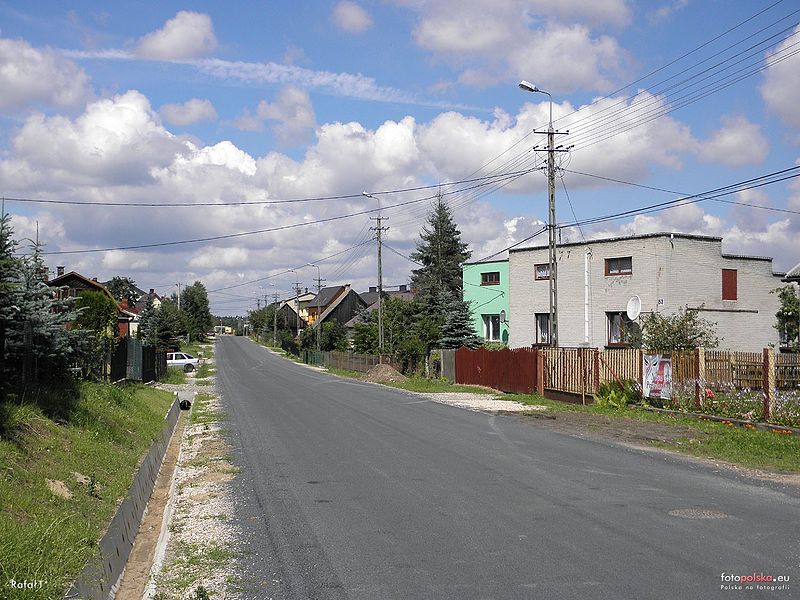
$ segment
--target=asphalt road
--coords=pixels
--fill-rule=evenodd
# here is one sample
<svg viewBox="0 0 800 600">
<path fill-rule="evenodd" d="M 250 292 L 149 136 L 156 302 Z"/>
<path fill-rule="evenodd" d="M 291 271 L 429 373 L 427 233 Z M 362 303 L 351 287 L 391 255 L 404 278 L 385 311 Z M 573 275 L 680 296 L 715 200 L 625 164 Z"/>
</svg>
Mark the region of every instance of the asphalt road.
<svg viewBox="0 0 800 600">
<path fill-rule="evenodd" d="M 680 458 L 547 431 L 512 416 L 493 416 L 430 402 L 400 391 L 335 377 L 289 362 L 242 338 L 224 337 L 216 342 L 217 382 L 241 456 L 240 492 L 249 508 L 236 516 L 252 535 L 252 577 L 262 586 L 255 596 L 264 598 L 453 599 L 477 598 L 612 599 L 800 598 L 800 495 L 796 488 L 754 481 Z M 723 575 L 753 575 L 790 576 L 789 590 L 722 590 Z"/>
</svg>

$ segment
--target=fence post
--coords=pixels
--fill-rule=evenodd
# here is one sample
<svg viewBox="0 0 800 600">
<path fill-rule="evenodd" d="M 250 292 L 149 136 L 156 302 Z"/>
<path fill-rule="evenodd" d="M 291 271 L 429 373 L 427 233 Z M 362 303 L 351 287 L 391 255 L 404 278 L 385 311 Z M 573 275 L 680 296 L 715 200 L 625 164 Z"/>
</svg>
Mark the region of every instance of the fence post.
<svg viewBox="0 0 800 600">
<path fill-rule="evenodd" d="M 537 348 L 535 351 L 536 371 L 536 389 L 538 393 L 541 397 L 544 397 L 544 365 L 543 354 L 542 350 Z"/>
<path fill-rule="evenodd" d="M 600 382 L 600 353 L 601 351 L 597 348 L 593 348 L 593 394 L 597 394 L 599 390 Z"/>
<path fill-rule="evenodd" d="M 770 418 L 774 404 L 774 400 L 776 377 L 776 367 L 775 354 L 768 348 L 763 348 L 763 405 L 764 419 L 766 422 Z"/>
<path fill-rule="evenodd" d="M 701 405 L 701 395 L 704 394 L 705 374 L 705 353 L 704 348 L 696 348 L 694 353 L 696 381 L 695 382 L 695 406 L 699 409 Z"/>
</svg>

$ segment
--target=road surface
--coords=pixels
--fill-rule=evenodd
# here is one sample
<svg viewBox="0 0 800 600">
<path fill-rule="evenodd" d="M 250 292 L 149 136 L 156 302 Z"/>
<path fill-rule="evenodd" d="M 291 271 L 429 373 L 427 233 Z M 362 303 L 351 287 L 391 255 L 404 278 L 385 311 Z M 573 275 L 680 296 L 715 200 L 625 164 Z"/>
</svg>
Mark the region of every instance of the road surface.
<svg viewBox="0 0 800 600">
<path fill-rule="evenodd" d="M 251 595 L 264 598 L 445 599 L 488 598 L 594 599 L 649 598 L 800 598 L 800 493 L 793 487 L 755 481 L 664 453 L 648 452 L 544 430 L 512 416 L 495 416 L 430 402 L 401 391 L 332 376 L 283 359 L 243 338 L 223 337 L 216 342 L 217 382 L 239 452 L 242 471 L 238 486 L 245 509 L 235 516 L 249 533 Z M 755 574 L 790 577 L 789 589 L 721 589 L 737 583 L 724 577 Z"/>
</svg>

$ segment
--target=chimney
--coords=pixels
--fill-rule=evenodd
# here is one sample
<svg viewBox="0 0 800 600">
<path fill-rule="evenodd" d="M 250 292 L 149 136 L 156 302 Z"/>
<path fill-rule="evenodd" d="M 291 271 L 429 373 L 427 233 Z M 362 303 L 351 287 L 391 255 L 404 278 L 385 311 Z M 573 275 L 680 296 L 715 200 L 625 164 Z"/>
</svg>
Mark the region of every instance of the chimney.
<svg viewBox="0 0 800 600">
<path fill-rule="evenodd" d="M 307 294 L 308 292 L 308 287 L 305 287 L 305 292 L 303 293 Z"/>
<path fill-rule="evenodd" d="M 377 286 L 370 286 L 369 288 L 369 292 L 372 293 L 377 292 Z"/>
<path fill-rule="evenodd" d="M 98 283 L 98 279 L 97 277 L 93 277 L 92 280 L 92 282 Z"/>
<path fill-rule="evenodd" d="M 403 284 L 399 285 L 399 291 L 402 292 L 406 292 L 407 290 L 407 285 Z"/>
<path fill-rule="evenodd" d="M 57 277 L 64 276 L 65 266 L 57 266 Z"/>
<path fill-rule="evenodd" d="M 155 292 L 154 288 L 150 288 L 149 293 L 150 296 L 152 296 L 156 293 Z"/>
</svg>

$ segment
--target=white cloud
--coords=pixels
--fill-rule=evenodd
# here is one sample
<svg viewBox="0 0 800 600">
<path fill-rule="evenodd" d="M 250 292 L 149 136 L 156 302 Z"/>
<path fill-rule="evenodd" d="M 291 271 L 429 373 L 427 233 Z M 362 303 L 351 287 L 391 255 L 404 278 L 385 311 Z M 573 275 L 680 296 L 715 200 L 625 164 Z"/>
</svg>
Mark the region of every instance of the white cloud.
<svg viewBox="0 0 800 600">
<path fill-rule="evenodd" d="M 91 95 L 88 75 L 75 63 L 48 49 L 36 49 L 23 40 L 0 39 L 0 111 L 17 111 L 27 109 L 37 104 L 51 105 L 62 108 L 76 108 L 82 105 Z"/>
<path fill-rule="evenodd" d="M 361 33 L 372 27 L 372 20 L 368 13 L 357 3 L 345 0 L 337 4 L 334 9 L 332 15 L 334 24 L 341 30 L 351 33 Z"/>
<path fill-rule="evenodd" d="M 648 15 L 648 20 L 652 23 L 656 24 L 664 22 L 670 19 L 675 14 L 681 11 L 688 6 L 690 0 L 671 0 L 657 8 Z"/>
<path fill-rule="evenodd" d="M 138 92 L 131 91 L 111 98 L 99 100 L 87 106 L 86 111 L 74 121 L 59 115 L 49 117 L 39 114 L 29 117 L 12 141 L 13 159 L 0 164 L 0 174 L 5 175 L 12 172 L 26 179 L 29 185 L 49 185 L 56 182 L 65 185 L 101 185 L 140 184 L 152 181 L 151 168 L 172 162 L 175 156 L 185 150 L 185 145 L 164 130 L 146 98 Z"/>
<path fill-rule="evenodd" d="M 307 92 L 294 86 L 287 86 L 280 90 L 274 103 L 260 102 L 257 111 L 258 116 L 264 119 L 277 122 L 273 129 L 277 139 L 283 145 L 292 145 L 307 141 L 316 126 L 316 120 L 313 107 Z"/>
<path fill-rule="evenodd" d="M 796 127 L 800 127 L 800 113 L 797 109 L 800 92 L 800 54 L 790 55 L 796 51 L 792 48 L 797 42 L 797 36 L 800 32 L 800 24 L 794 29 L 794 35 L 789 37 L 772 52 L 767 53 L 766 62 L 784 57 L 786 59 L 769 67 L 765 73 L 764 81 L 760 88 L 761 94 L 769 109 L 776 114 L 786 123 Z"/>
<path fill-rule="evenodd" d="M 250 266 L 250 256 L 247 248 L 237 247 L 212 247 L 204 248 L 196 253 L 189 261 L 189 267 L 196 269 L 210 270 L 223 269 L 233 269 Z"/>
<path fill-rule="evenodd" d="M 212 103 L 206 99 L 201 99 L 193 98 L 181 104 L 168 104 L 164 105 L 159 108 L 159 114 L 166 120 L 173 124 L 183 126 L 192 124 L 201 121 L 213 121 L 217 119 L 217 114 Z"/>
<path fill-rule="evenodd" d="M 178 60 L 195 58 L 208 55 L 218 46 L 211 19 L 208 15 L 190 11 L 180 11 L 161 28 L 142 37 L 136 48 L 137 55 L 145 58 L 163 60 Z"/>
<path fill-rule="evenodd" d="M 726 116 L 721 119 L 723 127 L 712 133 L 708 140 L 699 144 L 698 151 L 699 158 L 705 162 L 714 162 L 735 168 L 751 164 L 760 164 L 764 162 L 769 152 L 769 145 L 768 141 L 761 131 L 760 125 L 752 122 L 743 116 Z"/>
<path fill-rule="evenodd" d="M 609 90 L 630 60 L 615 39 L 607 35 L 596 36 L 587 25 L 602 22 L 623 24 L 630 18 L 626 3 L 611 0 L 597 3 L 570 2 L 554 4 L 528 0 L 483 0 L 467 4 L 445 1 L 411 5 L 421 15 L 413 34 L 415 41 L 422 47 L 458 67 L 468 63 L 469 67 L 461 76 L 462 83 L 484 85 L 492 81 L 535 77 L 542 88 L 555 92 L 573 91 L 578 89 Z"/>
</svg>

